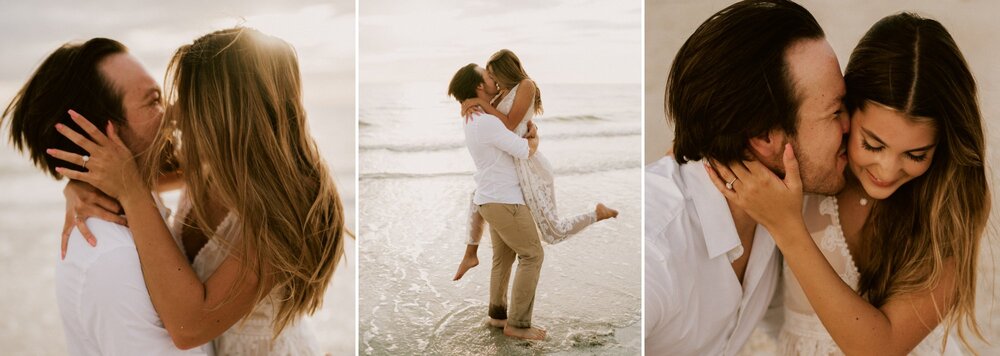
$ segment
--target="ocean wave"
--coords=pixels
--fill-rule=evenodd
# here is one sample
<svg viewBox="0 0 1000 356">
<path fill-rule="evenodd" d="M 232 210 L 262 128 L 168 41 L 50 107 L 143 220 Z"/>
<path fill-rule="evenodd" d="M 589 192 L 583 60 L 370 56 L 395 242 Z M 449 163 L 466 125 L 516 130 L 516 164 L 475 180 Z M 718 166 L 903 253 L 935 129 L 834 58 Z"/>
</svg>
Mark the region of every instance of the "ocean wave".
<svg viewBox="0 0 1000 356">
<path fill-rule="evenodd" d="M 422 152 L 441 151 L 458 149 L 462 149 L 466 147 L 464 141 L 451 141 L 453 142 L 431 143 L 404 143 L 394 144 L 390 143 L 382 144 L 362 144 L 359 148 L 360 151 L 384 150 L 395 152 Z M 541 140 L 564 140 L 582 138 L 601 137 L 618 137 L 637 136 L 641 135 L 641 130 L 637 129 L 623 129 L 619 130 L 609 130 L 589 132 L 583 132 L 565 133 L 546 135 L 541 136 Z"/>
<path fill-rule="evenodd" d="M 568 176 L 613 171 L 631 169 L 639 169 L 643 165 L 638 161 L 617 161 L 613 162 L 604 162 L 598 165 L 583 166 L 559 168 L 553 173 L 557 176 Z M 472 171 L 453 171 L 451 172 L 413 173 L 401 172 L 383 172 L 363 173 L 359 175 L 359 180 L 374 179 L 417 179 L 447 177 L 470 177 L 476 172 Z"/>
<path fill-rule="evenodd" d="M 541 116 L 533 120 L 544 122 L 549 121 L 571 122 L 582 121 L 606 121 L 607 119 L 594 115 L 570 115 L 566 116 Z"/>
</svg>

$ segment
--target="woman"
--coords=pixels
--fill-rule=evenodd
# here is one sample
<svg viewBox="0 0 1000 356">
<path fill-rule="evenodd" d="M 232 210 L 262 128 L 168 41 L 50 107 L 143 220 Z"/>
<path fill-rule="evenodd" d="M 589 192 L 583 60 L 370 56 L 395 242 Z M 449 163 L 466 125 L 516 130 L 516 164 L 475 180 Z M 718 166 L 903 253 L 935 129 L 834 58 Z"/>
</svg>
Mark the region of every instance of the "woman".
<svg viewBox="0 0 1000 356">
<path fill-rule="evenodd" d="M 966 331 L 981 338 L 974 315 L 977 256 L 990 209 L 990 195 L 984 164 L 984 137 L 974 79 L 954 40 L 939 22 L 906 13 L 885 17 L 869 30 L 852 53 L 845 75 L 846 105 L 852 118 L 848 141 L 849 169 L 846 189 L 834 196 L 808 196 L 803 200 L 797 162 L 789 144 L 784 155 L 786 175 L 783 181 L 758 162 L 740 162 L 727 166 L 715 164 L 718 175 L 706 166 L 718 189 L 768 229 L 785 258 L 785 320 L 778 346 L 787 354 L 825 355 L 834 354 L 959 354 L 956 342 L 948 342 L 947 332 L 956 327 L 960 339 L 967 347 Z"/>
<path fill-rule="evenodd" d="M 518 57 L 509 49 L 502 49 L 492 55 L 487 64 L 487 72 L 497 83 L 500 88 L 500 94 L 489 103 L 477 98 L 467 99 L 463 104 L 463 116 L 470 120 L 473 112 L 483 112 L 498 117 L 508 129 L 523 137 L 528 131 L 529 124 L 534 116 L 543 113 L 540 91 L 524 70 Z M 598 202 L 594 211 L 560 219 L 556 206 L 554 191 L 554 179 L 551 167 L 543 155 L 537 152 L 528 159 L 515 159 L 515 166 L 525 202 L 528 207 L 544 241 L 550 244 L 555 244 L 563 241 L 595 222 L 618 216 L 618 212 Z M 471 268 L 478 265 L 478 245 L 482 237 L 484 221 L 476 209 L 475 204 L 470 203 L 469 218 L 469 233 L 466 252 L 453 280 L 458 280 Z"/>
<path fill-rule="evenodd" d="M 288 43 L 249 28 L 234 28 L 208 34 L 177 50 L 170 64 L 171 98 L 160 136 L 147 154 L 161 156 L 174 144 L 185 187 L 173 230 L 184 244 L 180 250 L 157 209 L 149 190 L 162 171 L 155 169 L 142 178 L 131 153 L 119 140 L 115 127 L 109 126 L 106 135 L 80 115 L 71 114 L 92 139 L 62 127 L 59 131 L 88 151 L 89 157 L 58 151 L 52 155 L 70 162 L 84 162 L 88 173 L 59 168 L 67 177 L 89 183 L 121 203 L 133 233 L 150 297 L 164 324 L 178 348 L 190 348 L 212 341 L 218 355 L 281 354 L 317 354 L 316 338 L 301 319 L 321 306 L 325 290 L 343 253 L 344 218 L 342 206 L 330 174 L 306 128 L 299 72 L 295 52 Z"/>
</svg>

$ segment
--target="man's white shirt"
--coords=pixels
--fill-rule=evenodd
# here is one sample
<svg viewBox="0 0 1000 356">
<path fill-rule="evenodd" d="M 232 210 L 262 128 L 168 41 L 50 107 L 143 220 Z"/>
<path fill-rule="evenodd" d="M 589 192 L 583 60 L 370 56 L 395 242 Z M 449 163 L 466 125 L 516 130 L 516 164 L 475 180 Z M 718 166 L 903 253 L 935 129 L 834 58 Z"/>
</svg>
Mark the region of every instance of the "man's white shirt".
<svg viewBox="0 0 1000 356">
<path fill-rule="evenodd" d="M 514 158 L 525 159 L 529 158 L 529 147 L 527 139 L 520 137 L 506 128 L 500 119 L 492 115 L 486 114 L 480 114 L 467 121 L 464 128 L 466 144 L 477 169 L 474 178 L 477 187 L 472 201 L 477 205 L 489 203 L 520 204 L 525 204 L 518 177 L 515 169 Z"/>
<path fill-rule="evenodd" d="M 740 351 L 767 310 L 779 283 L 780 259 L 771 235 L 761 225 L 757 226 L 743 284 L 738 279 L 730 263 L 744 254 L 726 199 L 712 183 L 700 161 L 680 165 L 671 157 L 665 157 L 645 167 L 645 186 L 645 349 L 647 355 L 735 355 Z"/>
<path fill-rule="evenodd" d="M 66 259 L 59 261 L 56 268 L 56 293 L 68 349 L 70 355 L 212 355 L 211 343 L 186 351 L 177 349 L 153 306 L 145 284 L 135 244 L 129 228 L 96 218 L 89 218 L 85 222 L 97 240 L 97 247 L 87 244 L 80 232 L 75 228 L 69 238 Z M 161 206 L 161 213 L 166 210 Z"/>
</svg>

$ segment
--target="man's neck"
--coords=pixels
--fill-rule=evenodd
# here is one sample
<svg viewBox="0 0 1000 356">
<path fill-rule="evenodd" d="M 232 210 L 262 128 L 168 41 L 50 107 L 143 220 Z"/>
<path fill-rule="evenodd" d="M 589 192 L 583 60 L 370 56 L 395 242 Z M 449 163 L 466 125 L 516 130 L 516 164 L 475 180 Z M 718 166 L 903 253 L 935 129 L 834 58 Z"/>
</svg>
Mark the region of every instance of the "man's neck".
<svg viewBox="0 0 1000 356">
<path fill-rule="evenodd" d="M 752 249 L 757 222 L 744 210 L 738 207 L 727 198 L 727 204 L 730 210 L 737 233 L 744 251 L 743 255 L 731 263 L 739 281 L 742 284 L 744 280 L 744 276 Z"/>
<path fill-rule="evenodd" d="M 736 205 L 727 198 L 726 197 L 727 204 L 731 213 L 736 229 L 740 234 L 742 240 L 742 232 L 747 231 L 753 232 L 757 224 L 757 222 L 744 210 Z M 750 241 L 752 241 L 752 235 L 751 233 Z"/>
</svg>

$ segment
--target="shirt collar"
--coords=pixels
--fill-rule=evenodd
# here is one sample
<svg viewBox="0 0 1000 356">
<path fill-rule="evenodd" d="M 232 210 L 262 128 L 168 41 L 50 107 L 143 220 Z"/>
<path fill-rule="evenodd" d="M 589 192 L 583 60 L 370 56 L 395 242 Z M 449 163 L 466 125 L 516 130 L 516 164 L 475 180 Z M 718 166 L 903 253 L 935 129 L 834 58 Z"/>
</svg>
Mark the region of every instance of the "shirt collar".
<svg viewBox="0 0 1000 356">
<path fill-rule="evenodd" d="M 743 254 L 741 242 L 737 233 L 734 221 L 725 198 L 712 182 L 704 168 L 702 161 L 691 161 L 681 166 L 681 175 L 687 187 L 687 198 L 693 201 L 702 230 L 709 258 L 713 259 L 728 252 L 728 258 L 731 262 Z"/>
</svg>

